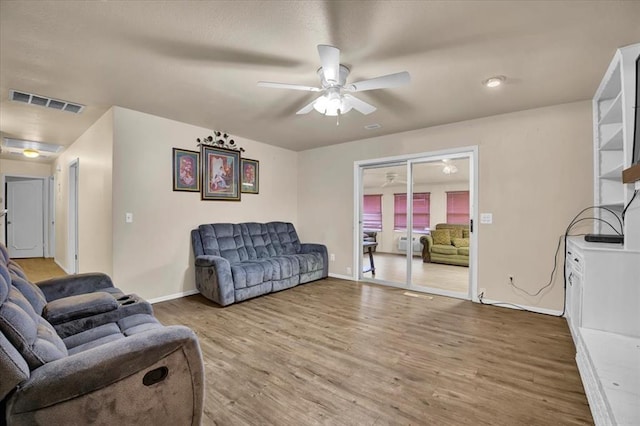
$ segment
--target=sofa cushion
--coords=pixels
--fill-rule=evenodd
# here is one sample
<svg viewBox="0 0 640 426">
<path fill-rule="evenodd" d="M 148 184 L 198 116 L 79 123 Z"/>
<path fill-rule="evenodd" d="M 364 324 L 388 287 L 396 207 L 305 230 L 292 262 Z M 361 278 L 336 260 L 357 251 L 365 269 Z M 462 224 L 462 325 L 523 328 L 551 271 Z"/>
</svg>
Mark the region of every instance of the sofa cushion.
<svg viewBox="0 0 640 426">
<path fill-rule="evenodd" d="M 458 249 L 455 247 L 451 245 L 435 245 L 435 243 L 432 247 L 431 251 L 432 253 L 448 255 L 454 255 L 458 254 Z"/>
<path fill-rule="evenodd" d="M 42 290 L 21 275 L 16 274 L 14 269 L 10 267 L 11 275 L 11 283 L 29 302 L 37 314 L 41 314 L 47 302 Z"/>
<path fill-rule="evenodd" d="M 300 254 L 294 255 L 298 260 L 300 267 L 300 273 L 305 273 L 317 271 L 323 269 L 323 259 L 321 253 L 306 253 L 304 254 Z"/>
<path fill-rule="evenodd" d="M 450 230 L 448 229 L 438 229 L 431 231 L 431 237 L 432 235 L 434 245 L 450 245 L 451 243 L 451 237 Z"/>
<path fill-rule="evenodd" d="M 467 238 L 452 238 L 452 244 L 456 247 L 460 248 L 461 247 L 469 247 L 469 239 Z"/>
<path fill-rule="evenodd" d="M 469 256 L 469 247 L 459 247 L 457 250 L 458 254 L 460 255 Z"/>
<path fill-rule="evenodd" d="M 247 250 L 249 260 L 253 260 L 265 258 L 276 255 L 276 252 L 271 241 L 271 238 L 268 230 L 266 224 L 256 223 L 241 223 L 240 225 L 245 241 L 245 246 Z"/>
<path fill-rule="evenodd" d="M 0 330 L 25 359 L 31 371 L 47 363 L 64 357 L 68 354 L 66 348 L 52 326 L 37 313 L 27 299 L 14 286 L 8 286 L 4 279 L 0 281 Z"/>
<path fill-rule="evenodd" d="M 297 257 L 293 255 L 287 255 L 283 256 L 275 256 L 268 259 L 268 260 L 273 266 L 272 280 L 280 280 L 290 278 L 290 277 L 299 275 L 300 271 L 299 261 Z"/>
<path fill-rule="evenodd" d="M 232 263 L 248 260 L 249 258 L 245 244 L 251 239 L 245 240 L 242 234 L 240 225 L 236 224 L 221 223 L 215 224 L 200 225 L 199 229 L 200 231 L 204 254 L 224 257 Z"/>
<path fill-rule="evenodd" d="M 463 238 L 463 229 L 461 228 L 450 228 L 449 231 L 451 238 Z"/>
<path fill-rule="evenodd" d="M 234 287 L 236 289 L 249 287 L 260 284 L 267 281 L 271 281 L 273 274 L 273 265 L 269 260 L 263 259 L 265 260 L 248 261 L 232 264 L 231 265 L 231 269 Z"/>
<path fill-rule="evenodd" d="M 294 227 L 291 223 L 281 222 L 270 222 L 266 224 L 276 255 L 294 254 L 300 252 L 300 244 L 299 239 Z"/>
<path fill-rule="evenodd" d="M 470 238 L 470 234 L 469 230 L 465 229 L 463 229 L 462 234 L 462 238 Z"/>
</svg>

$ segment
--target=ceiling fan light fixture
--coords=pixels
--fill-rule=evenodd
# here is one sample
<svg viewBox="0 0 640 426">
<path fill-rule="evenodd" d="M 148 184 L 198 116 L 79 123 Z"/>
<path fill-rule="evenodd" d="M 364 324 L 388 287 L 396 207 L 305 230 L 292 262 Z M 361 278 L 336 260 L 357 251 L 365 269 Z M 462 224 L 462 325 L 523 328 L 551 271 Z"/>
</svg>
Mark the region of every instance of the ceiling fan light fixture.
<svg viewBox="0 0 640 426">
<path fill-rule="evenodd" d="M 27 148 L 23 150 L 23 155 L 28 158 L 36 158 L 40 156 L 40 152 L 37 149 Z"/>
<path fill-rule="evenodd" d="M 501 75 L 497 76 L 495 76 L 487 79 L 483 81 L 483 85 L 489 88 L 495 88 L 501 85 L 506 81 L 506 77 Z"/>
<path fill-rule="evenodd" d="M 457 173 L 458 170 L 456 166 L 452 164 L 448 164 L 444 166 L 442 172 L 447 175 Z"/>
</svg>

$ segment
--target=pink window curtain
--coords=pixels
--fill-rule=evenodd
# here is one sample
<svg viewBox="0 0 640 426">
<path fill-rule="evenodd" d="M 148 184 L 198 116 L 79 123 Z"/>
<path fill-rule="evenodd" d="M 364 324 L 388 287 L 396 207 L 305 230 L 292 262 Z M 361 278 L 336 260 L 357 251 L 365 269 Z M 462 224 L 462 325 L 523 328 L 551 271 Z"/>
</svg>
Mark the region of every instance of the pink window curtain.
<svg viewBox="0 0 640 426">
<path fill-rule="evenodd" d="M 447 223 L 456 224 L 469 224 L 469 191 L 455 191 L 453 192 L 447 192 Z"/>
<path fill-rule="evenodd" d="M 363 230 L 382 231 L 382 195 L 378 194 L 373 195 L 364 195 L 363 200 Z"/>
<path fill-rule="evenodd" d="M 430 221 L 430 193 L 413 193 L 413 231 L 423 231 L 429 227 Z M 407 194 L 394 194 L 394 230 L 404 230 L 407 226 L 407 217 L 406 206 Z"/>
</svg>

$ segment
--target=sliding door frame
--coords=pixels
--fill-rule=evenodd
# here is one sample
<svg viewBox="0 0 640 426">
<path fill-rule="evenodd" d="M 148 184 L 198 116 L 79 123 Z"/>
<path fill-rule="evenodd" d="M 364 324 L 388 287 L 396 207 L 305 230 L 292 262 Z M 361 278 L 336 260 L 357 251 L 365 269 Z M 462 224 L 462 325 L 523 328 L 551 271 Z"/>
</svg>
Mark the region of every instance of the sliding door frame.
<svg viewBox="0 0 640 426">
<path fill-rule="evenodd" d="M 356 280 L 406 289 L 414 291 L 425 292 L 460 298 L 460 294 L 411 284 L 412 272 L 412 250 L 407 250 L 406 275 L 404 284 L 376 279 L 370 279 L 363 276 L 362 246 L 361 242 L 363 233 L 362 218 L 364 189 L 363 184 L 363 174 L 365 169 L 396 166 L 400 163 L 405 163 L 407 170 L 407 237 L 409 242 L 413 236 L 413 192 L 412 181 L 413 167 L 422 163 L 437 161 L 444 159 L 468 158 L 470 167 L 469 180 L 470 204 L 470 219 L 473 224 L 473 231 L 470 235 L 470 268 L 468 291 L 465 298 L 478 302 L 477 272 L 479 216 L 478 209 L 478 146 L 468 146 L 459 148 L 358 161 L 354 162 L 354 178 L 353 265 L 355 265 L 354 276 Z"/>
</svg>

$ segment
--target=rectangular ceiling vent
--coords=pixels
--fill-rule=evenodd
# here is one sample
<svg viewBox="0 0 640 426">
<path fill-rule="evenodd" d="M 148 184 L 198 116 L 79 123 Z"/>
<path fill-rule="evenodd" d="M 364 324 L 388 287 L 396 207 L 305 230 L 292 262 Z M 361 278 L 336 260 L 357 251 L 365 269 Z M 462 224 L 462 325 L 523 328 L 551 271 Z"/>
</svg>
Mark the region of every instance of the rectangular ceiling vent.
<svg viewBox="0 0 640 426">
<path fill-rule="evenodd" d="M 10 90 L 10 100 L 23 103 L 40 106 L 44 107 L 78 114 L 82 112 L 84 108 L 84 105 L 61 100 L 59 100 L 43 96 L 14 90 Z"/>
<path fill-rule="evenodd" d="M 53 153 L 58 153 L 64 149 L 64 147 L 60 145 L 53 144 L 34 141 L 25 140 L 9 138 L 5 137 L 3 146 L 9 149 L 23 150 L 26 149 L 35 149 L 42 153 L 42 152 Z"/>
</svg>

